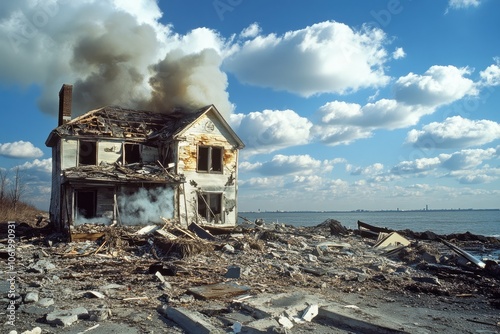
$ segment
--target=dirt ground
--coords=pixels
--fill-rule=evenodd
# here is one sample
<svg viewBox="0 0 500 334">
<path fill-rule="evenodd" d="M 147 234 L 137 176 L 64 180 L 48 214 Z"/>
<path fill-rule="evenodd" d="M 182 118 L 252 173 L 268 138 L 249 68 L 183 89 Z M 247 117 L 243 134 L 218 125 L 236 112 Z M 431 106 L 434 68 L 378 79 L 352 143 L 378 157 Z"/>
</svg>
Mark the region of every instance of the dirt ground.
<svg viewBox="0 0 500 334">
<path fill-rule="evenodd" d="M 236 333 L 235 323 L 251 323 L 256 318 L 244 306 L 246 301 L 236 300 L 247 295 L 249 300 L 263 295 L 302 294 L 317 296 L 319 300 L 361 313 L 391 323 L 399 333 L 500 333 L 500 279 L 497 256 L 500 246 L 498 239 L 467 234 L 444 236 L 408 231 L 397 232 L 411 243 L 394 251 L 375 247 L 377 240 L 341 226 L 339 222 L 330 220 L 314 227 L 297 227 L 270 224 L 239 226 L 228 233 L 217 235 L 210 241 L 182 229 L 162 226 L 176 240 L 171 240 L 157 232 L 139 235 L 134 227 L 79 226 L 78 230 L 87 240 L 69 242 L 45 225 L 15 224 L 15 241 L 10 243 L 7 223 L 1 223 L 0 233 L 3 279 L 0 284 L 2 332 L 35 333 L 185 333 L 180 324 L 168 317 L 165 308 L 184 308 L 199 315 L 222 333 Z M 372 332 L 352 328 L 320 315 L 308 322 L 295 324 L 290 330 L 279 326 L 266 331 L 280 333 L 353 333 Z M 446 246 L 439 237 L 477 256 L 486 266 L 481 268 Z M 212 295 L 206 299 L 195 292 L 197 288 L 205 288 L 221 283 L 225 286 L 236 287 L 236 291 L 211 291 Z M 77 319 L 63 324 L 59 317 L 77 314 Z M 8 247 L 15 242 L 15 262 L 11 261 Z M 15 272 L 15 286 L 9 283 L 10 272 Z M 12 304 L 16 305 L 13 314 L 7 307 Z M 251 332 L 252 326 L 248 325 L 247 332 Z"/>
</svg>

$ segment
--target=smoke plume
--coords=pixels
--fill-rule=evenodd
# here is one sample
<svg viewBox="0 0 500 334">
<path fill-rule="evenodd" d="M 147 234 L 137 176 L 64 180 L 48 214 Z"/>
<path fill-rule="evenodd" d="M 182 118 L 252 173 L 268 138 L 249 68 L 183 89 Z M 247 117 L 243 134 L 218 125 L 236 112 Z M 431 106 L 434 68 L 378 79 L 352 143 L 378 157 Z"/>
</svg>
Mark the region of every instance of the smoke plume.
<svg viewBox="0 0 500 334">
<path fill-rule="evenodd" d="M 124 107 L 144 109 L 168 113 L 174 106 L 192 109 L 213 103 L 226 117 L 232 110 L 227 91 L 227 76 L 220 69 L 224 42 L 215 32 L 208 29 L 196 29 L 184 35 L 175 34 L 170 26 L 159 22 L 162 14 L 154 0 L 140 0 L 132 2 L 121 0 L 94 0 L 80 1 L 54 0 L 21 0 L 16 2 L 4 1 L 0 3 L 0 52 L 2 59 L 0 66 L 0 82 L 22 86 L 38 85 L 42 90 L 38 103 L 39 107 L 45 113 L 56 115 L 59 89 L 63 83 L 73 84 L 73 117 L 106 105 L 118 105 Z"/>
<path fill-rule="evenodd" d="M 174 218 L 173 199 L 174 194 L 172 189 L 168 188 L 158 188 L 150 189 L 140 188 L 138 191 L 130 195 L 122 194 L 118 196 L 120 219 L 123 224 L 140 225 L 155 222 L 162 222 L 161 217 L 170 218 Z"/>
</svg>

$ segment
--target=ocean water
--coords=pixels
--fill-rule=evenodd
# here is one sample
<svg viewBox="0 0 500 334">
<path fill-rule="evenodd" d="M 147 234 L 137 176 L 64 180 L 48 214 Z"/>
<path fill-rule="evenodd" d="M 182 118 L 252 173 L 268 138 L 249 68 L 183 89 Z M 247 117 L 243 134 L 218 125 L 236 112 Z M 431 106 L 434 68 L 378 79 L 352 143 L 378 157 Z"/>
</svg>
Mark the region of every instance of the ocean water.
<svg viewBox="0 0 500 334">
<path fill-rule="evenodd" d="M 352 229 L 357 229 L 357 220 L 373 225 L 398 230 L 408 229 L 418 232 L 431 231 L 437 234 L 442 234 L 463 233 L 468 232 L 479 235 L 500 237 L 500 210 L 473 210 L 441 211 L 429 210 L 431 211 L 372 211 L 350 212 L 239 212 L 239 223 L 244 223 L 243 217 L 253 222 L 257 219 L 263 219 L 265 223 L 279 223 L 297 226 L 314 226 L 323 222 L 328 219 L 335 219 L 339 221 L 346 227 Z"/>
</svg>

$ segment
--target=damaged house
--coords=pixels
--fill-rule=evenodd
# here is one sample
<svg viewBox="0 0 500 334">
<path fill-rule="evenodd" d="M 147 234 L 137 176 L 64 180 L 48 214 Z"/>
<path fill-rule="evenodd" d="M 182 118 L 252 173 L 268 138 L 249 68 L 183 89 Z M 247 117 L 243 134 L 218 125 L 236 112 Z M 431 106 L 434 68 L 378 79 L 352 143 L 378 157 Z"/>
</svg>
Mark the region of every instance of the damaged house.
<svg viewBox="0 0 500 334">
<path fill-rule="evenodd" d="M 193 222 L 203 225 L 234 226 L 237 221 L 237 205 L 238 153 L 245 146 L 215 107 L 211 105 L 188 113 L 177 111 L 168 114 L 109 106 L 90 111 L 76 118 L 71 119 L 72 85 L 63 85 L 59 94 L 59 126 L 50 132 L 45 144 L 52 149 L 52 192 L 50 204 L 50 219 L 59 229 L 70 232 L 72 226 L 83 223 L 124 224 L 139 225 L 157 222 L 162 222 L 162 218 L 178 221 L 185 226 Z"/>
</svg>

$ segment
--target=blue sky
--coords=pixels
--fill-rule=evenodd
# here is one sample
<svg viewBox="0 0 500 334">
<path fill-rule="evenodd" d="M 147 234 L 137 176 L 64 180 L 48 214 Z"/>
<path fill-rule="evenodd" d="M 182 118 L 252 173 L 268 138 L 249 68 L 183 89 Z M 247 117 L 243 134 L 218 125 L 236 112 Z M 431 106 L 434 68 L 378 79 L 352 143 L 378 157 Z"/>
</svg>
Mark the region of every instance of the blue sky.
<svg viewBox="0 0 500 334">
<path fill-rule="evenodd" d="M 247 146 L 240 154 L 239 210 L 330 210 L 442 208 L 499 208 L 500 187 L 500 41 L 498 37 L 500 2 L 492 0 L 413 1 L 407 0 L 371 1 L 291 1 L 235 0 L 189 1 L 120 0 L 52 1 L 20 0 L 0 3 L 0 95 L 3 119 L 0 125 L 0 169 L 11 178 L 18 166 L 28 187 L 24 199 L 46 210 L 50 196 L 51 152 L 43 143 L 57 122 L 58 91 L 63 83 L 74 84 L 73 116 L 104 105 L 117 105 L 161 111 L 176 105 L 191 107 L 213 104 L 221 111 Z"/>
</svg>

